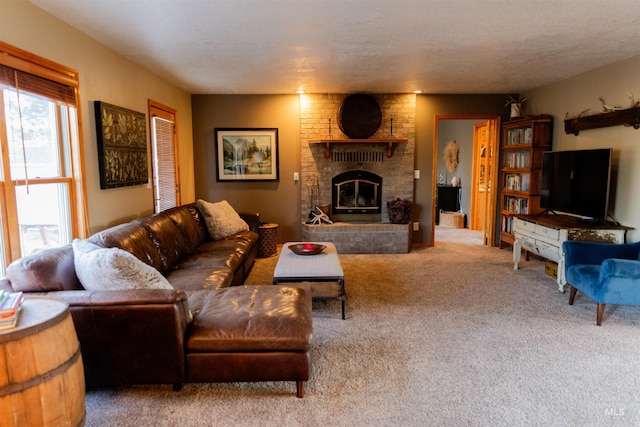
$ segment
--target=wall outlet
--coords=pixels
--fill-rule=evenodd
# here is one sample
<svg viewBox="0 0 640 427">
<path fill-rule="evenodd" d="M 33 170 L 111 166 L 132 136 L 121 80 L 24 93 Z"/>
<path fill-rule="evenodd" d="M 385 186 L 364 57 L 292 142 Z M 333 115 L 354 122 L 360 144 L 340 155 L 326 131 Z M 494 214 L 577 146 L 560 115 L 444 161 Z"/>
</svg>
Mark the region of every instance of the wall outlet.
<svg viewBox="0 0 640 427">
<path fill-rule="evenodd" d="M 294 172 L 293 174 L 293 178 L 294 182 L 298 182 L 299 180 L 299 174 L 298 172 Z"/>
<path fill-rule="evenodd" d="M 413 231 L 419 231 L 419 222 L 413 222 Z"/>
<path fill-rule="evenodd" d="M 420 179 L 420 170 L 414 170 L 414 179 Z"/>
</svg>

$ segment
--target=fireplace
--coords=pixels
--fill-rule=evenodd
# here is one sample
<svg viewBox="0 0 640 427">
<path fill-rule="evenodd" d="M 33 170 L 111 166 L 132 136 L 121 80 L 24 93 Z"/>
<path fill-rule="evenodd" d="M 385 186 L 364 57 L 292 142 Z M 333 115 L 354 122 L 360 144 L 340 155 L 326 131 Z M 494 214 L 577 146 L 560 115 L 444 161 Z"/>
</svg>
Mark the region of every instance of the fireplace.
<svg viewBox="0 0 640 427">
<path fill-rule="evenodd" d="M 300 147 L 301 163 L 300 182 L 307 185 L 301 186 L 301 241 L 333 242 L 341 253 L 405 253 L 409 251 L 412 237 L 411 224 L 393 224 L 389 222 L 386 203 L 398 198 L 413 200 L 414 194 L 416 94 L 373 94 L 382 112 L 381 128 L 368 139 L 351 139 L 336 125 L 336 116 L 347 94 L 303 94 L 300 98 Z M 349 171 L 371 172 L 379 177 L 380 181 L 360 175 L 357 185 L 340 186 L 345 196 L 343 200 L 337 198 L 340 193 L 334 182 L 334 177 Z M 333 224 L 306 224 L 310 210 L 315 205 L 332 207 L 329 211 Z M 390 157 L 388 145 L 379 142 L 391 137 L 408 139 L 406 143 L 394 144 Z M 331 145 L 310 142 L 320 140 L 332 141 Z M 370 184 L 365 181 L 370 181 L 379 185 Z"/>
<path fill-rule="evenodd" d="M 335 220 L 348 222 L 357 221 L 366 221 L 377 222 L 381 221 L 382 181 L 382 177 L 374 173 L 362 170 L 351 170 L 338 174 L 332 178 L 332 216 Z"/>
</svg>

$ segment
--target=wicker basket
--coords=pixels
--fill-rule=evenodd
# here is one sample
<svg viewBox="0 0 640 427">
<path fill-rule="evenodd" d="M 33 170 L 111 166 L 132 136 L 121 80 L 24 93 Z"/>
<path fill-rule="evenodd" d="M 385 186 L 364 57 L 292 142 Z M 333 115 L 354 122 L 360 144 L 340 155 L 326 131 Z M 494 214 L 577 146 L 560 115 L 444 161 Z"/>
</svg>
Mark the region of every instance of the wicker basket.
<svg viewBox="0 0 640 427">
<path fill-rule="evenodd" d="M 454 228 L 464 228 L 464 220 L 465 214 L 462 212 L 452 212 L 440 210 L 440 214 L 439 225 L 443 227 Z"/>
</svg>

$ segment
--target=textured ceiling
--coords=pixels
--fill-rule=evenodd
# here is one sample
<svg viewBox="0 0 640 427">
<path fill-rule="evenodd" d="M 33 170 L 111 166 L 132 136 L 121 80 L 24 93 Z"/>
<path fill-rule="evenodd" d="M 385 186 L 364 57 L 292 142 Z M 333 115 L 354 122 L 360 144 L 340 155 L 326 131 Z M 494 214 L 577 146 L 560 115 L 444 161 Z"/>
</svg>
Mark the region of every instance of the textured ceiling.
<svg viewBox="0 0 640 427">
<path fill-rule="evenodd" d="M 314 93 L 404 93 L 419 89 L 427 93 L 514 93 L 559 81 L 597 67 L 640 55 L 640 0 L 630 0 L 336 0 L 28 0 L 126 57 L 193 94 L 270 94 L 293 93 L 299 88 Z"/>
</svg>

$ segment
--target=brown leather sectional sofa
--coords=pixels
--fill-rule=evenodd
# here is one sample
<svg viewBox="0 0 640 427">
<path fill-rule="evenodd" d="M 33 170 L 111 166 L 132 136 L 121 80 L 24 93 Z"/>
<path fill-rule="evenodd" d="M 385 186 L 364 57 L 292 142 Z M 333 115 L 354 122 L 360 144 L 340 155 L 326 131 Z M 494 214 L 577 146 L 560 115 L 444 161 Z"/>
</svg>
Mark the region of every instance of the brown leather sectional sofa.
<svg viewBox="0 0 640 427">
<path fill-rule="evenodd" d="M 68 302 L 81 346 L 87 387 L 135 384 L 173 384 L 177 390 L 186 382 L 296 381 L 298 397 L 302 397 L 311 366 L 310 343 L 312 332 L 311 297 L 304 289 L 288 286 L 242 286 L 252 267 L 257 254 L 259 214 L 240 214 L 251 228 L 217 241 L 210 239 L 204 219 L 196 204 L 175 208 L 110 228 L 88 238 L 101 247 L 118 247 L 129 252 L 164 275 L 175 289 L 143 289 L 111 291 L 90 291 L 83 288 L 75 272 L 73 245 L 42 251 L 15 261 L 7 270 L 7 277 L 0 279 L 0 289 L 20 291 L 57 297 Z"/>
</svg>

